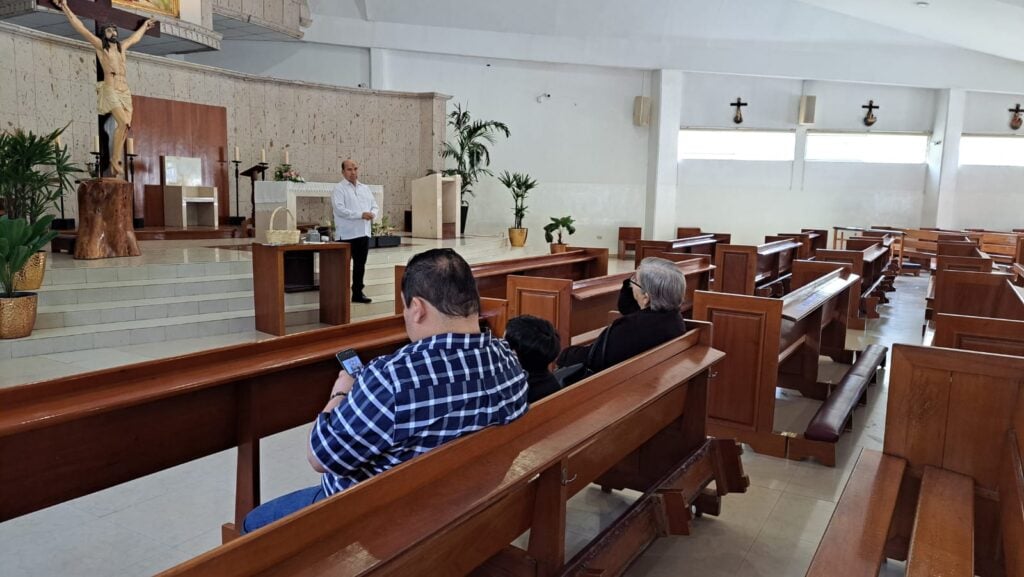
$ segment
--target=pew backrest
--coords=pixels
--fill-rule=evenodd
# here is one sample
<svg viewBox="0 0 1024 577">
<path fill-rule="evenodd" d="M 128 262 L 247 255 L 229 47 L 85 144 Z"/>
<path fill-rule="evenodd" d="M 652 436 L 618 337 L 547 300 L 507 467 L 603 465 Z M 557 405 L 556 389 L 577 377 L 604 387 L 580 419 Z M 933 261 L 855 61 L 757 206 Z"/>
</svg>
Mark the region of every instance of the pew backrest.
<svg viewBox="0 0 1024 577">
<path fill-rule="evenodd" d="M 798 241 L 787 239 L 755 246 L 745 245 L 721 245 L 716 247 L 715 262 L 716 269 L 713 290 L 727 293 L 752 295 L 757 288 L 784 278 L 788 276 L 791 264 L 802 245 Z"/>
<path fill-rule="evenodd" d="M 1015 320 L 1024 320 L 1024 300 L 1011 283 L 1012 275 L 999 273 L 991 273 L 949 270 L 943 270 L 935 279 L 933 307 L 936 314 L 944 313 L 983 317 L 1003 318 Z"/>
<path fill-rule="evenodd" d="M 523 417 L 507 425 L 488 428 L 446 444 L 271 525 L 219 547 L 164 573 L 168 576 L 305 575 L 311 574 L 352 575 L 460 575 L 469 573 L 539 521 L 564 523 L 565 501 L 648 440 L 688 413 L 703 416 L 700 404 L 687 402 L 690 387 L 706 387 L 709 369 L 724 356 L 710 347 L 706 328 L 700 328 L 561 391 L 533 405 Z M 692 423 L 700 439 L 703 443 L 703 423 Z M 564 526 L 556 538 L 564 538 Z"/>
</svg>

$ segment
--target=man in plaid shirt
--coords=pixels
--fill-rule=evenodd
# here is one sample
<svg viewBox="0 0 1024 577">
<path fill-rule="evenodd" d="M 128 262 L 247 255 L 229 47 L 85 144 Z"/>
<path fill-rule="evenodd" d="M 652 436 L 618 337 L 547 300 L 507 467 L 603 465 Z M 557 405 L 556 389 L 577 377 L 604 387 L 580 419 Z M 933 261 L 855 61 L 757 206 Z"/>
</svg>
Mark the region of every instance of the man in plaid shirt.
<svg viewBox="0 0 1024 577">
<path fill-rule="evenodd" d="M 405 324 L 411 343 L 389 356 L 375 358 L 354 378 L 341 370 L 325 407 L 314 423 L 306 456 L 314 469 L 323 473 L 321 484 L 280 497 L 253 510 L 246 518 L 242 532 L 249 532 L 380 473 L 459 436 L 493 425 L 510 423 L 527 411 L 527 381 L 525 373 L 507 343 L 479 330 L 479 295 L 469 264 L 451 249 L 432 249 L 411 258 L 401 282 Z"/>
</svg>

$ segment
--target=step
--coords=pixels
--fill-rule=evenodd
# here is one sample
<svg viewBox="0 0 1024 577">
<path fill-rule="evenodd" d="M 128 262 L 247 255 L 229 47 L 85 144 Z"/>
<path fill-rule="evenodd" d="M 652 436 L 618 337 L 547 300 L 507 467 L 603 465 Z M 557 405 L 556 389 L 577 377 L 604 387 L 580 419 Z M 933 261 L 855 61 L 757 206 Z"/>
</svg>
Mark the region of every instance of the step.
<svg viewBox="0 0 1024 577">
<path fill-rule="evenodd" d="M 114 322 L 97 325 L 87 325 L 33 330 L 31 336 L 12 340 L 0 340 L 0 360 L 74 351 L 126 346 L 232 333 L 251 332 L 255 331 L 254 309 L 190 315 L 180 317 Z M 286 327 L 292 327 L 319 323 L 319 306 L 315 303 L 286 306 Z M 381 300 L 368 305 L 356 303 L 352 305 L 352 322 L 393 314 L 393 302 Z"/>
<path fill-rule="evenodd" d="M 221 293 L 252 291 L 252 274 L 233 274 L 122 281 L 93 282 L 45 286 L 38 291 L 40 306 L 49 306 L 151 299 Z"/>
</svg>

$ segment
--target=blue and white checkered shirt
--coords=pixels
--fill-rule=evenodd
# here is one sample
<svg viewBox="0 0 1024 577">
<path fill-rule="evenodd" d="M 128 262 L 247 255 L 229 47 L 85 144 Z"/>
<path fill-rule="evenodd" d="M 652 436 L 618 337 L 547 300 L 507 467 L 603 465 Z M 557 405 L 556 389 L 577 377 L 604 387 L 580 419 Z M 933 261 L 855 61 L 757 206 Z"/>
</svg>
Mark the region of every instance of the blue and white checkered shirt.
<svg viewBox="0 0 1024 577">
<path fill-rule="evenodd" d="M 507 343 L 486 332 L 478 334 L 441 334 L 406 345 L 392 355 L 376 358 L 367 365 L 357 378 L 350 393 L 335 410 L 319 414 L 310 437 L 312 452 L 327 471 L 321 479 L 326 495 L 334 494 L 460 436 L 496 424 L 506 424 L 525 414 L 527 407 L 527 376 Z"/>
</svg>

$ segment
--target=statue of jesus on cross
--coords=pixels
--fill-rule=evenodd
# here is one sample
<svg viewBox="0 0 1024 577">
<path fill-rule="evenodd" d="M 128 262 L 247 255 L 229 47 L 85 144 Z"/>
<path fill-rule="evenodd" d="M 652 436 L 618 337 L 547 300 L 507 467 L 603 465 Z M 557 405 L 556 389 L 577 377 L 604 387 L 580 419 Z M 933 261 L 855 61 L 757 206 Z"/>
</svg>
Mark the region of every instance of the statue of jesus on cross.
<svg viewBox="0 0 1024 577">
<path fill-rule="evenodd" d="M 119 177 L 124 173 L 123 154 L 127 133 L 131 126 L 133 112 L 132 97 L 128 87 L 126 76 L 126 51 L 141 40 L 148 30 L 154 26 L 155 20 L 151 18 L 123 42 L 119 42 L 117 25 L 112 24 L 100 25 L 98 36 L 90 32 L 68 6 L 66 0 L 54 0 L 54 4 L 63 11 L 73 28 L 88 42 L 94 47 L 99 64 L 103 71 L 103 80 L 97 83 L 97 107 L 100 115 L 112 114 L 116 122 L 111 158 L 111 166 L 114 177 Z"/>
</svg>

